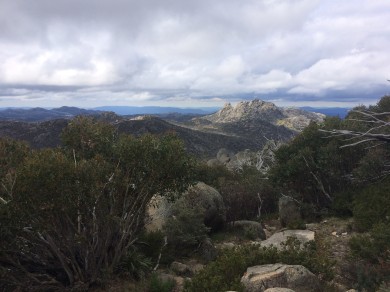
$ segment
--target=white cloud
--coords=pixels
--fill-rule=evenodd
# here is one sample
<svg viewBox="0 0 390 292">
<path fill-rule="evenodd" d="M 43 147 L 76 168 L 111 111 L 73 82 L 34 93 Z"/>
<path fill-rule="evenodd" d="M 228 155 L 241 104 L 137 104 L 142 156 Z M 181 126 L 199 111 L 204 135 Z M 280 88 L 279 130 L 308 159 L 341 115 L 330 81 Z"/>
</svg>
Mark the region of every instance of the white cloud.
<svg viewBox="0 0 390 292">
<path fill-rule="evenodd" d="M 159 102 L 165 99 L 170 102 L 197 100 L 203 97 L 227 99 L 250 93 L 265 98 L 270 94 L 280 94 L 293 100 L 299 95 L 309 101 L 314 95 L 330 102 L 350 96 L 352 92 L 369 90 L 379 88 L 371 98 L 376 99 L 380 97 L 374 95 L 389 84 L 385 80 L 390 78 L 388 50 L 390 46 L 390 27 L 386 25 L 390 16 L 390 2 L 386 0 L 329 1 L 309 0 L 249 0 L 245 1 L 223 0 L 210 1 L 202 0 L 172 0 L 168 1 L 152 0 L 138 1 L 111 0 L 56 0 L 0 0 L 0 86 L 0 108 L 10 89 L 17 88 L 26 90 L 25 95 L 41 95 L 43 100 L 59 102 L 82 104 L 90 97 L 84 93 L 89 92 L 94 93 L 93 103 L 125 103 L 143 101 L 136 95 L 145 96 L 144 102 Z M 330 96 L 335 91 L 341 92 L 337 97 Z M 30 89 L 31 86 L 39 88 L 38 92 Z M 67 87 L 78 87 L 72 91 Z"/>
</svg>

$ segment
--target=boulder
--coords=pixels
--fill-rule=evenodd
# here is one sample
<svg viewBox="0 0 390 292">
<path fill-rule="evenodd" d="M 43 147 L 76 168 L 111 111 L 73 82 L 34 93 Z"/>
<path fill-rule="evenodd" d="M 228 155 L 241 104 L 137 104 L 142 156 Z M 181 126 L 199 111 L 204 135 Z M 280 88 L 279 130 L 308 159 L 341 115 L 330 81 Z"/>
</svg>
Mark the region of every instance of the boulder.
<svg viewBox="0 0 390 292">
<path fill-rule="evenodd" d="M 178 212 L 184 208 L 190 208 L 200 213 L 204 220 L 204 224 L 209 227 L 214 231 L 222 228 L 225 223 L 226 219 L 226 211 L 224 203 L 222 197 L 219 192 L 215 189 L 201 182 L 189 188 L 189 190 L 179 199 L 175 203 L 172 209 L 173 216 L 175 213 L 175 209 Z"/>
<path fill-rule="evenodd" d="M 255 221 L 243 220 L 240 220 L 232 222 L 231 221 L 230 225 L 233 230 L 239 230 L 245 233 L 246 231 L 251 232 L 253 232 L 256 237 L 262 239 L 262 240 L 266 239 L 266 236 L 262 226 L 261 223 Z"/>
<path fill-rule="evenodd" d="M 270 264 L 268 265 L 249 267 L 244 275 L 241 279 L 245 291 L 250 292 L 260 292 L 265 291 L 269 288 L 274 288 L 279 287 L 288 288 L 296 291 L 303 292 L 321 291 L 321 287 L 319 279 L 316 276 L 303 266 L 299 265 Z"/>
<path fill-rule="evenodd" d="M 145 227 L 147 231 L 151 232 L 152 231 L 162 230 L 162 228 L 165 223 L 167 218 L 171 215 L 172 211 L 172 203 L 168 201 L 165 197 L 158 195 L 154 195 L 151 200 L 147 206 L 146 211 Z"/>
<path fill-rule="evenodd" d="M 202 259 L 206 262 L 209 262 L 215 260 L 218 254 L 218 252 L 216 248 L 212 242 L 210 238 L 207 238 L 201 243 L 200 248 L 200 255 Z"/>
<path fill-rule="evenodd" d="M 291 225 L 296 225 L 297 223 L 302 221 L 302 219 L 299 206 L 297 204 L 293 199 L 289 197 L 284 196 L 279 199 L 279 216 L 282 227 L 285 227 Z"/>
<path fill-rule="evenodd" d="M 234 153 L 224 148 L 223 148 L 219 150 L 217 154 L 217 160 L 224 164 L 228 163 L 234 156 Z"/>
<path fill-rule="evenodd" d="M 282 243 L 286 242 L 289 237 L 293 237 L 300 241 L 303 244 L 307 242 L 312 241 L 315 239 L 315 232 L 307 230 L 284 230 L 286 231 L 279 232 L 274 234 L 269 238 L 265 240 L 260 243 L 261 246 L 268 247 L 272 245 L 276 247 L 277 249 L 281 249 L 282 247 Z"/>
<path fill-rule="evenodd" d="M 170 267 L 171 269 L 176 275 L 181 276 L 191 276 L 192 274 L 192 273 L 189 267 L 185 264 L 175 261 L 173 262 L 172 262 Z"/>
<path fill-rule="evenodd" d="M 221 166 L 223 165 L 218 159 L 214 158 L 215 159 L 211 159 L 207 161 L 207 166 L 212 167 Z"/>
</svg>

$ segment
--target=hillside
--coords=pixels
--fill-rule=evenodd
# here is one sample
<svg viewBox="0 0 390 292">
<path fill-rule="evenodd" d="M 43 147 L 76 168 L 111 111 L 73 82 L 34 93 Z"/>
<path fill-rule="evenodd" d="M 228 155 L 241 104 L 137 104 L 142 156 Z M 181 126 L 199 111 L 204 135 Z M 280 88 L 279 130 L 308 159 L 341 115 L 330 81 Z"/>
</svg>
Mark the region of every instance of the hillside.
<svg viewBox="0 0 390 292">
<path fill-rule="evenodd" d="M 69 119 L 74 117 L 78 115 L 98 115 L 102 113 L 102 111 L 94 110 L 88 110 L 75 107 L 71 107 L 63 106 L 63 107 L 51 109 L 40 108 L 40 107 L 29 109 L 20 109 L 16 108 L 4 109 L 0 110 L 0 120 L 15 121 L 38 122 L 64 118 Z"/>
<path fill-rule="evenodd" d="M 226 148 L 234 152 L 238 152 L 247 149 L 255 151 L 262 148 L 267 140 L 287 141 L 296 135 L 297 131 L 312 120 L 320 121 L 323 116 L 297 109 L 287 109 L 278 108 L 274 104 L 258 100 L 243 102 L 234 107 L 229 104 L 215 114 L 204 116 L 190 116 L 186 118 L 179 118 L 175 115 L 167 115 L 165 120 L 154 116 L 121 117 L 109 112 L 86 111 L 81 109 L 64 107 L 51 110 L 39 109 L 32 109 L 29 113 L 37 113 L 28 117 L 27 121 L 0 121 L 0 137 L 8 136 L 16 139 L 28 141 L 34 148 L 54 147 L 60 145 L 60 134 L 63 128 L 67 125 L 69 118 L 79 114 L 93 115 L 98 118 L 114 124 L 119 133 L 131 134 L 136 136 L 147 133 L 156 134 L 175 133 L 184 141 L 186 149 L 191 153 L 199 157 L 207 158 L 214 157 L 220 148 Z M 40 122 L 26 122 L 42 118 L 41 113 L 68 115 L 65 118 Z M 8 113 L 13 112 L 9 109 Z"/>
</svg>

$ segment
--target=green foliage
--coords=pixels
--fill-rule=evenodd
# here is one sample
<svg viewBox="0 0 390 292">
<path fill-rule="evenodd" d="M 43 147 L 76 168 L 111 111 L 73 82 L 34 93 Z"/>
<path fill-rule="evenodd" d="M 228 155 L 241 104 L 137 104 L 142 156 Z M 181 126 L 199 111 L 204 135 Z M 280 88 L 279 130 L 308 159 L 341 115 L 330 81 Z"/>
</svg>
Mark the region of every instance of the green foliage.
<svg viewBox="0 0 390 292">
<path fill-rule="evenodd" d="M 385 221 L 390 215 L 390 177 L 384 180 L 375 184 L 373 184 L 363 189 L 356 195 L 353 206 L 353 213 L 355 218 L 356 226 L 358 229 L 363 231 L 368 230 L 375 224 Z"/>
<path fill-rule="evenodd" d="M 134 246 L 131 246 L 127 252 L 122 258 L 120 263 L 116 268 L 116 272 L 138 280 L 143 278 L 152 270 L 153 266 L 152 260 L 144 255 L 141 251 Z"/>
<path fill-rule="evenodd" d="M 312 123 L 299 135 L 289 143 L 280 147 L 276 152 L 277 164 L 270 170 L 270 178 L 274 186 L 279 187 L 283 193 L 286 193 L 304 203 L 314 206 L 317 213 L 324 208 L 331 208 L 334 199 L 339 192 L 343 192 L 351 187 L 352 183 L 350 179 L 351 172 L 357 165 L 362 156 L 367 151 L 360 147 L 339 148 L 344 144 L 341 140 L 336 137 L 327 137 L 328 135 L 319 130 L 339 129 L 345 127 L 345 122 L 337 118 L 326 118 L 324 124 L 320 125 Z"/>
<path fill-rule="evenodd" d="M 88 159 L 98 154 L 108 157 L 112 154 L 112 148 L 117 138 L 117 134 L 114 128 L 110 124 L 96 120 L 90 117 L 83 116 L 75 117 L 62 132 L 61 137 L 64 148 L 75 152 L 75 156 L 79 159 L 81 158 Z"/>
<path fill-rule="evenodd" d="M 159 278 L 157 274 L 153 274 L 150 279 L 149 292 L 172 292 L 175 287 L 175 281 L 172 279 L 164 280 Z"/>
<path fill-rule="evenodd" d="M 210 263 L 193 278 L 191 282 L 186 283 L 185 291 L 224 291 L 231 290 L 242 291 L 243 289 L 240 283 L 240 279 L 248 267 L 256 265 L 279 263 L 303 265 L 314 273 L 327 280 L 331 279 L 333 275 L 331 269 L 333 263 L 326 259 L 324 255 L 324 250 L 319 243 L 310 243 L 303 246 L 294 238 L 290 238 L 280 252 L 274 247 L 265 248 L 251 245 L 241 246 L 236 249 L 228 249 L 223 251 L 214 262 Z"/>
<path fill-rule="evenodd" d="M 143 225 L 146 206 L 155 193 L 171 197 L 187 188 L 192 180 L 192 159 L 186 154 L 182 142 L 172 135 L 159 138 L 148 135 L 137 138 L 126 136 L 117 137 L 112 126 L 101 123 L 90 118 L 77 118 L 64 131 L 63 139 L 67 146 L 61 149 L 52 149 L 28 152 L 23 147 L 19 147 L 21 156 L 16 149 L 14 157 L 22 157 L 15 163 L 17 176 L 12 198 L 5 204 L 0 204 L 1 228 L 2 233 L 14 235 L 1 237 L 0 261 L 7 267 L 7 277 L 14 286 L 25 285 L 31 290 L 44 290 L 49 288 L 42 283 L 50 283 L 56 287 L 71 286 L 78 282 L 90 285 L 99 282 L 102 277 L 109 277 L 118 266 L 133 274 L 146 263 L 145 259 L 131 249 Z M 2 165 L 0 172 L 6 172 L 6 167 Z M 43 275 L 36 280 L 35 275 Z"/>
<path fill-rule="evenodd" d="M 370 235 L 360 235 L 353 237 L 350 241 L 350 245 L 352 253 L 355 256 L 366 260 L 372 263 L 377 264 L 388 261 L 390 264 L 390 222 L 385 223 L 379 223 L 373 227 L 369 234 Z"/>
<path fill-rule="evenodd" d="M 356 264 L 349 269 L 356 272 L 351 274 L 356 280 L 359 290 L 365 289 L 368 291 L 376 291 L 381 282 L 386 281 L 390 282 L 390 222 L 376 224 L 368 234 L 354 236 L 349 242 L 353 258 Z"/>
<path fill-rule="evenodd" d="M 206 227 L 203 220 L 202 212 L 196 209 L 190 208 L 192 207 L 185 204 L 180 204 L 174 211 L 174 216 L 168 218 L 164 227 L 165 232 L 168 238 L 168 242 L 170 246 L 177 250 L 182 249 L 180 250 L 192 249 L 197 246 L 206 238 L 208 233 L 210 229 Z"/>
<path fill-rule="evenodd" d="M 277 207 L 277 192 L 264 177 L 255 167 L 245 167 L 239 172 L 234 172 L 230 171 L 224 166 L 215 166 L 211 167 L 201 164 L 196 168 L 196 178 L 201 181 L 214 187 L 220 192 L 226 207 L 226 217 L 227 221 L 244 220 L 252 220 L 260 215 L 265 216 L 276 211 Z"/>
</svg>

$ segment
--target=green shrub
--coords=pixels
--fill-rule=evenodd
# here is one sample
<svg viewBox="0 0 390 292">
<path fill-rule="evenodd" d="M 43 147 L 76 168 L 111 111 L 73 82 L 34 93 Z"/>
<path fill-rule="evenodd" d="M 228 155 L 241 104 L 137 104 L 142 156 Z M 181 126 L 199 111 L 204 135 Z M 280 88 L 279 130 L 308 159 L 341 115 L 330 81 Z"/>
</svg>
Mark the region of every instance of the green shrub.
<svg viewBox="0 0 390 292">
<path fill-rule="evenodd" d="M 117 266 L 116 271 L 121 274 L 124 274 L 138 280 L 145 277 L 147 273 L 151 271 L 153 263 L 152 263 L 151 259 L 147 257 L 134 246 L 131 246 L 126 255 L 122 259 L 119 265 Z"/>
<path fill-rule="evenodd" d="M 390 178 L 387 179 L 372 185 L 362 190 L 356 197 L 354 201 L 353 213 L 355 218 L 356 226 L 359 230 L 366 231 L 370 229 L 374 225 L 377 223 L 384 222 L 390 215 Z"/>
<path fill-rule="evenodd" d="M 331 269 L 333 263 L 328 260 L 323 254 L 324 250 L 319 243 L 310 243 L 303 246 L 296 239 L 292 238 L 286 242 L 284 247 L 279 251 L 274 247 L 260 247 L 252 245 L 241 246 L 236 249 L 232 249 L 224 250 L 215 261 L 208 265 L 193 278 L 191 282 L 186 283 L 185 291 L 189 292 L 196 291 L 224 291 L 231 290 L 242 291 L 240 280 L 247 268 L 251 266 L 276 263 L 295 264 L 303 265 L 322 278 L 327 280 L 331 279 L 333 275 Z"/>
<path fill-rule="evenodd" d="M 168 239 L 168 244 L 174 248 L 178 247 L 178 249 L 183 251 L 187 249 L 191 249 L 196 246 L 206 238 L 208 233 L 210 229 L 204 225 L 202 213 L 195 209 L 192 209 L 183 203 L 174 212 L 175 216 L 168 218 L 164 226 L 164 230 L 167 235 Z"/>
<path fill-rule="evenodd" d="M 175 286 L 175 281 L 172 279 L 167 280 L 163 280 L 160 278 L 159 278 L 157 274 L 152 274 L 150 281 L 149 290 L 149 292 L 172 292 Z"/>
<path fill-rule="evenodd" d="M 366 289 L 373 292 L 379 285 L 382 281 L 390 281 L 390 222 L 385 223 L 380 223 L 374 226 L 369 234 L 355 236 L 350 241 L 351 252 L 357 262 L 356 273 L 354 276 L 360 289 Z"/>
</svg>

